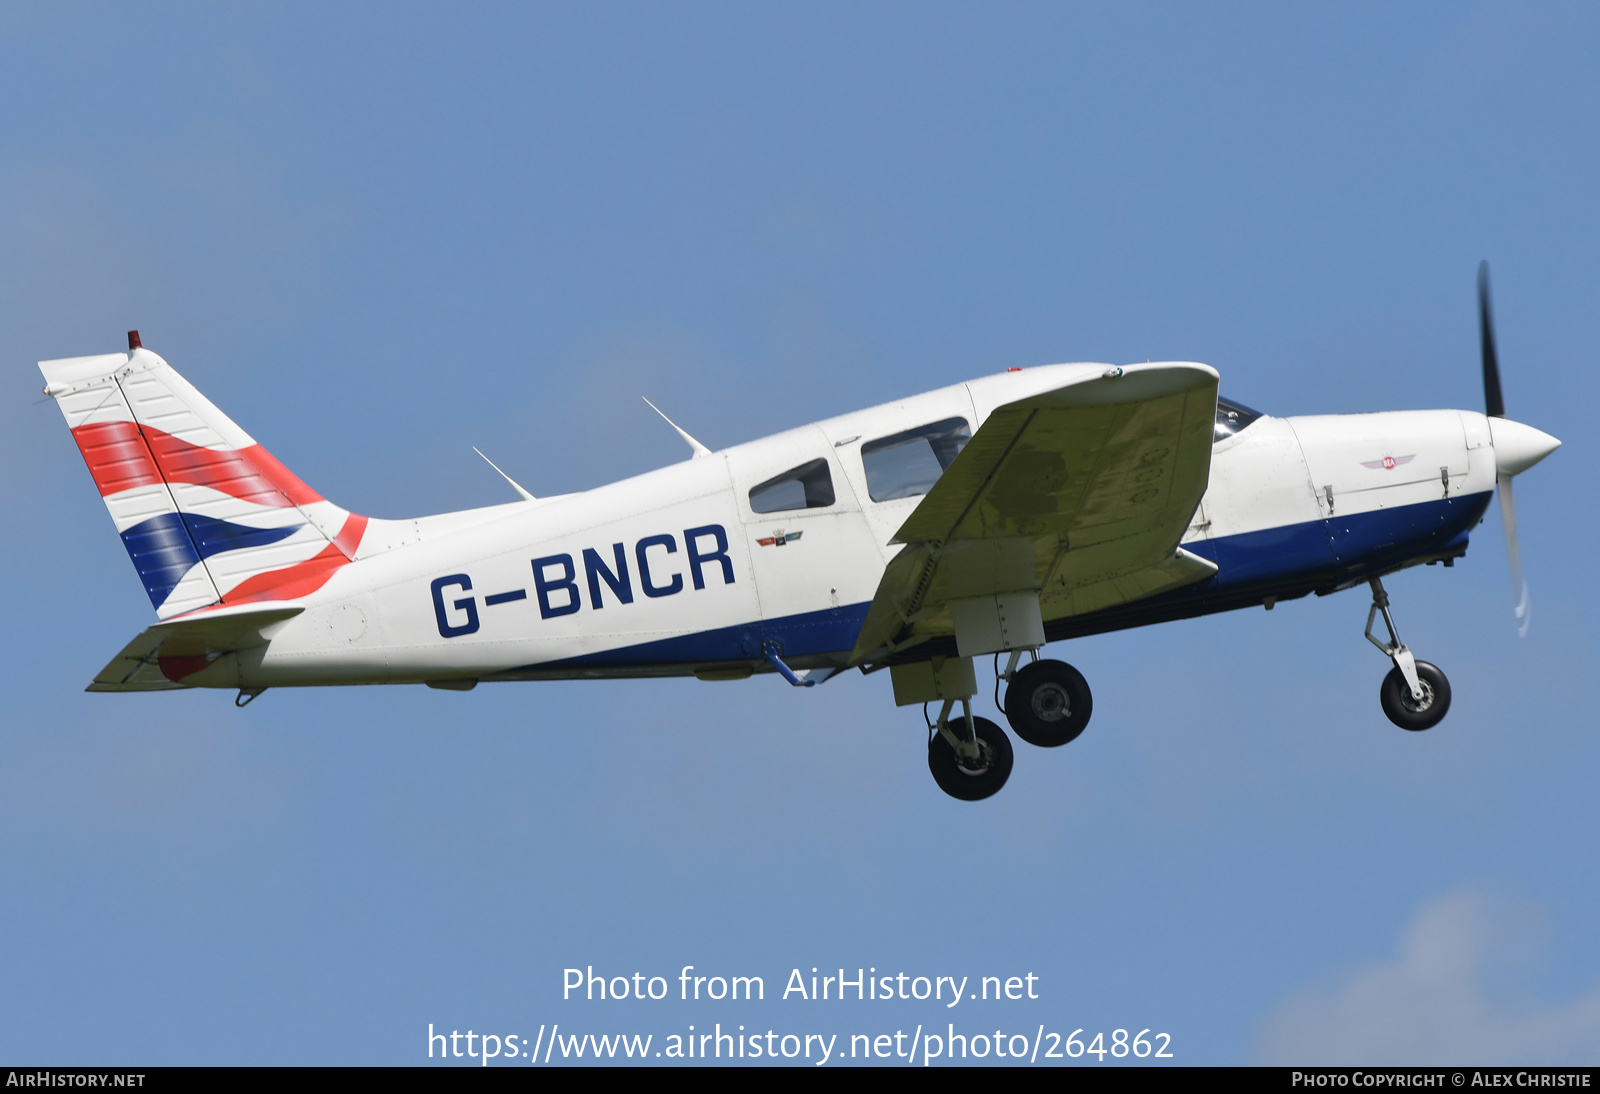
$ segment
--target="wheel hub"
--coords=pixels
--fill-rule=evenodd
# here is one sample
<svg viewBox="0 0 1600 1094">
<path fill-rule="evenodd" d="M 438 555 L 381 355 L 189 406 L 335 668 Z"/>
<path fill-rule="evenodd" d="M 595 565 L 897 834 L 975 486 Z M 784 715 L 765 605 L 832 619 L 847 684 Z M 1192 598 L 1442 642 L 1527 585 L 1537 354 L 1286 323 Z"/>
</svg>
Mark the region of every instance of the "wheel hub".
<svg viewBox="0 0 1600 1094">
<path fill-rule="evenodd" d="M 1031 695 L 1030 704 L 1034 715 L 1042 721 L 1051 723 L 1058 722 L 1070 716 L 1070 698 L 1066 690 L 1058 684 L 1051 682 L 1045 682 L 1035 689 Z"/>
<path fill-rule="evenodd" d="M 1412 696 L 1407 688 L 1402 687 L 1400 694 L 1400 702 L 1405 709 L 1413 713 L 1421 713 L 1426 711 L 1433 705 L 1435 694 L 1431 684 L 1425 679 L 1419 678 L 1419 684 L 1423 695 L 1419 700 Z"/>
<path fill-rule="evenodd" d="M 969 758 L 957 753 L 957 769 L 966 775 L 974 777 L 986 774 L 993 764 L 993 753 L 988 742 L 979 737 L 977 741 L 979 755 L 974 758 Z"/>
</svg>

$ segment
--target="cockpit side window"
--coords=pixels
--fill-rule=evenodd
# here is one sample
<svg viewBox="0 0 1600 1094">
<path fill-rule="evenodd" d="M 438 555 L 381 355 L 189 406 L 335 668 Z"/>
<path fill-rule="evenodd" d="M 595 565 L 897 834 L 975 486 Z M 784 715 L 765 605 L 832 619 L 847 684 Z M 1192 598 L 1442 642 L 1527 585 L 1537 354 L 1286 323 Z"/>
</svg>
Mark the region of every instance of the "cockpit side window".
<svg viewBox="0 0 1600 1094">
<path fill-rule="evenodd" d="M 1220 397 L 1217 402 L 1217 407 L 1214 431 L 1214 443 L 1219 442 L 1238 433 L 1262 416 L 1260 412 L 1246 406 Z"/>
<path fill-rule="evenodd" d="M 945 469 L 950 465 L 971 438 L 969 423 L 963 418 L 950 418 L 862 444 L 861 452 L 870 497 L 877 502 L 926 494 Z"/>
<path fill-rule="evenodd" d="M 828 460 L 816 459 L 785 472 L 752 488 L 749 493 L 750 508 L 758 514 L 815 508 L 822 508 L 834 505 L 835 495 Z"/>
</svg>

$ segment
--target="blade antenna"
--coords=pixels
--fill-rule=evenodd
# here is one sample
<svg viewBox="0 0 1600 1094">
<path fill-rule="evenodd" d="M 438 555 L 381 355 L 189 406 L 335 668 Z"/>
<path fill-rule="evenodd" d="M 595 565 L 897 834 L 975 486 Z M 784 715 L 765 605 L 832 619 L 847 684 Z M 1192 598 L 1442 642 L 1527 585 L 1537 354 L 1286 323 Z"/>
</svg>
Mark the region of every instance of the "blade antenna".
<svg viewBox="0 0 1600 1094">
<path fill-rule="evenodd" d="M 495 471 L 501 475 L 525 501 L 537 501 L 536 497 L 525 489 L 502 470 L 480 450 L 473 446 L 473 450 L 483 458 Z"/>
<path fill-rule="evenodd" d="M 712 456 L 713 452 L 678 426 L 647 398 L 641 396 L 647 404 L 665 421 L 670 425 L 691 448 L 695 459 Z"/>
</svg>

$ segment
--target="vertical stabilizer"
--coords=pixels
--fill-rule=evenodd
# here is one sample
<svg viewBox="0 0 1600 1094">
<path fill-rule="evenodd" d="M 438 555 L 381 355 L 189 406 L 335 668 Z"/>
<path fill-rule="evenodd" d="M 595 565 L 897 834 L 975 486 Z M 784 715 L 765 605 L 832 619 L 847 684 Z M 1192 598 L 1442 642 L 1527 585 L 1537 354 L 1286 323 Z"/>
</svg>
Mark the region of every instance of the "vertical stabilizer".
<svg viewBox="0 0 1600 1094">
<path fill-rule="evenodd" d="M 368 520 L 332 504 L 311 490 L 130 332 L 129 352 L 40 362 L 48 393 L 60 407 L 159 618 L 165 619 L 211 605 L 297 598 L 316 590 L 355 555 Z"/>
</svg>

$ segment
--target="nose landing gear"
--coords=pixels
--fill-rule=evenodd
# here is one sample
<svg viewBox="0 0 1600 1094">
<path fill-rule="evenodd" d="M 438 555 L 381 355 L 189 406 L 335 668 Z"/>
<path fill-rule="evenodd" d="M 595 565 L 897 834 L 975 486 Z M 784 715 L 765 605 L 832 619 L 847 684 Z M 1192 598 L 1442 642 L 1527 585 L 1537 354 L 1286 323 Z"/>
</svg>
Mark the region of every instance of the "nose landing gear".
<svg viewBox="0 0 1600 1094">
<path fill-rule="evenodd" d="M 1449 683 L 1443 672 L 1430 663 L 1416 660 L 1410 650 L 1400 641 L 1389 610 L 1389 599 L 1379 578 L 1370 580 L 1373 598 L 1364 636 L 1393 661 L 1395 667 L 1386 676 L 1380 688 L 1380 701 L 1385 714 L 1395 725 L 1410 731 L 1421 731 L 1431 728 L 1444 718 L 1450 706 L 1451 692 Z M 1389 636 L 1387 644 L 1372 634 L 1373 623 L 1380 612 Z"/>
</svg>

